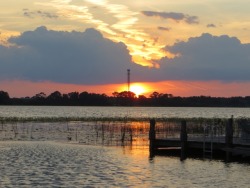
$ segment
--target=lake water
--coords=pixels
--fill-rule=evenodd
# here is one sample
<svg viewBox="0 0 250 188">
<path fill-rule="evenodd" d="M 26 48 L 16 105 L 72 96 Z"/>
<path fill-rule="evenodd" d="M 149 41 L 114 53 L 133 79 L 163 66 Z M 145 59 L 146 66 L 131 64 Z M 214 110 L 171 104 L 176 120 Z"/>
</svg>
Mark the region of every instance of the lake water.
<svg viewBox="0 0 250 188">
<path fill-rule="evenodd" d="M 115 142 L 111 145 L 93 141 L 85 143 L 86 140 L 91 140 L 97 129 L 87 129 L 90 124 L 79 122 L 72 122 L 68 124 L 64 122 L 45 123 L 31 122 L 21 123 L 8 123 L 1 125 L 0 158 L 1 169 L 0 174 L 0 187 L 172 187 L 249 187 L 250 181 L 250 165 L 246 163 L 233 162 L 229 163 L 220 160 L 194 159 L 189 158 L 184 161 L 180 161 L 179 157 L 160 156 L 156 156 L 152 159 L 149 158 L 149 151 L 146 140 L 143 144 L 136 142 L 132 145 L 121 146 Z M 229 118 L 232 114 L 235 117 L 249 117 L 250 111 L 248 108 L 146 108 L 136 107 L 134 108 L 126 107 L 29 107 L 0 106 L 0 117 L 109 117 L 122 117 L 126 116 L 131 117 L 154 117 L 158 118 L 167 117 L 224 117 Z M 74 140 L 70 141 L 67 140 L 66 130 L 74 136 Z M 14 133 L 16 130 L 19 136 L 15 140 Z M 14 130 L 15 126 L 19 126 L 19 129 Z M 103 131 L 99 129 L 99 136 Z M 83 138 L 80 143 L 79 138 Z M 106 135 L 110 137 L 113 135 Z"/>
<path fill-rule="evenodd" d="M 20 142 L 0 142 L 0 160 L 1 166 L 0 177 L 0 187 L 96 187 L 176 187 L 185 188 L 206 187 L 249 187 L 250 175 L 250 166 L 245 164 L 235 163 L 226 163 L 219 161 L 215 161 L 192 159 L 188 159 L 182 162 L 178 158 L 170 157 L 162 157 L 156 156 L 153 160 L 149 160 L 146 148 L 132 148 L 92 146 L 76 144 L 70 144 L 59 142 Z"/>
<path fill-rule="evenodd" d="M 203 108 L 193 107 L 72 107 L 50 106 L 0 106 L 0 117 L 22 117 L 26 118 L 33 117 L 75 117 L 94 118 L 99 117 L 122 118 L 126 117 L 139 118 L 156 118 L 179 117 L 187 118 L 199 117 L 214 118 L 212 117 L 229 118 L 233 115 L 235 117 L 250 117 L 250 108 L 209 108 L 201 107 Z"/>
</svg>

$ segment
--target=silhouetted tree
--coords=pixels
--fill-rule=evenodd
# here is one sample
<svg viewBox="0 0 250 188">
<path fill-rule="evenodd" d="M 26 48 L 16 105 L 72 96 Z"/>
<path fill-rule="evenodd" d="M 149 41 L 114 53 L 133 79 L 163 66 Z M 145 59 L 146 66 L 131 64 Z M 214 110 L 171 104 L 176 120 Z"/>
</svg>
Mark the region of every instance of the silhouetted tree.
<svg viewBox="0 0 250 188">
<path fill-rule="evenodd" d="M 114 91 L 113 96 L 108 96 L 104 94 L 89 93 L 85 91 L 79 94 L 78 92 L 71 92 L 67 94 L 62 94 L 58 91 L 53 92 L 47 97 L 45 93 L 41 92 L 30 98 L 29 97 L 21 98 L 10 98 L 8 93 L 4 91 L 0 91 L 0 104 L 3 105 L 57 105 L 92 106 L 164 106 L 168 107 L 172 106 L 185 107 L 250 107 L 250 96 L 242 97 L 234 97 L 226 98 L 222 97 L 200 96 L 183 97 L 175 96 L 171 94 L 165 93 L 154 92 L 148 97 L 141 95 L 136 97 L 135 93 L 129 91 L 115 92 Z"/>
<path fill-rule="evenodd" d="M 114 92 L 113 95 L 115 98 L 115 105 L 126 106 L 134 106 L 136 101 L 135 98 L 136 100 L 136 94 L 130 91 L 124 91 L 120 92 Z"/>
<path fill-rule="evenodd" d="M 151 94 L 150 93 L 150 98 L 155 99 L 161 97 L 162 94 L 155 91 Z"/>
<path fill-rule="evenodd" d="M 69 99 L 75 101 L 77 101 L 79 98 L 79 93 L 77 92 L 70 92 L 72 93 L 68 93 Z"/>
<path fill-rule="evenodd" d="M 151 105 L 154 106 L 161 106 L 162 105 L 161 102 L 161 98 L 163 94 L 161 93 L 159 93 L 155 91 L 151 94 L 150 93 Z"/>
<path fill-rule="evenodd" d="M 4 91 L 0 91 L 0 104 L 9 104 L 10 100 L 9 94 L 8 93 Z"/>
<path fill-rule="evenodd" d="M 39 93 L 32 97 L 32 98 L 36 98 L 45 99 L 46 98 L 46 94 L 43 92 L 41 92 Z"/>
<path fill-rule="evenodd" d="M 46 94 L 43 92 L 41 92 L 39 93 L 32 97 L 31 97 L 30 101 L 28 98 L 26 98 L 26 102 L 31 103 L 29 104 L 40 105 L 45 105 L 46 103 Z"/>
<path fill-rule="evenodd" d="M 139 95 L 137 99 L 137 101 L 136 105 L 139 106 L 150 106 L 150 102 L 149 104 L 150 100 L 150 99 L 143 95 Z"/>
<path fill-rule="evenodd" d="M 56 91 L 52 93 L 47 97 L 48 105 L 63 105 L 62 94 L 58 91 Z"/>
<path fill-rule="evenodd" d="M 68 100 L 67 100 L 70 105 L 78 105 L 79 103 L 79 93 L 77 92 L 72 92 L 67 94 L 68 98 Z"/>
</svg>

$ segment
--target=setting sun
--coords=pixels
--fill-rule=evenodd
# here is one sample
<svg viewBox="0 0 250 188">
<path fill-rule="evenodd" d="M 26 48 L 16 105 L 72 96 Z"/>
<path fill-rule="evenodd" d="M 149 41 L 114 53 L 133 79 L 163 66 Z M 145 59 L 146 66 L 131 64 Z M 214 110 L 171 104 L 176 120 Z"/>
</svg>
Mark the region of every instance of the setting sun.
<svg viewBox="0 0 250 188">
<path fill-rule="evenodd" d="M 136 96 L 142 95 L 142 94 L 146 92 L 146 90 L 144 86 L 142 85 L 137 84 L 133 84 L 132 86 L 131 84 L 130 91 L 136 94 Z"/>
<path fill-rule="evenodd" d="M 135 83 L 131 83 L 129 89 L 129 91 L 133 92 L 136 96 L 137 98 L 140 95 L 147 95 L 148 93 L 149 91 L 150 93 L 151 87 L 151 86 L 145 83 L 133 82 Z M 128 88 L 127 83 L 125 84 L 120 85 L 120 87 L 117 87 L 117 91 L 121 92 L 124 91 L 128 91 Z"/>
</svg>

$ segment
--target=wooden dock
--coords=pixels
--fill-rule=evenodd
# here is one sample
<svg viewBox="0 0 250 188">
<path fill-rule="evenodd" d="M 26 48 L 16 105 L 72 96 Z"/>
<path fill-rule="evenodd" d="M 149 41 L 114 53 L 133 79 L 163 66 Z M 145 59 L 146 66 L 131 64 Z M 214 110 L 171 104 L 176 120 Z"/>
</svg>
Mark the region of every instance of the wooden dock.
<svg viewBox="0 0 250 188">
<path fill-rule="evenodd" d="M 185 120 L 181 121 L 180 129 L 179 138 L 162 138 L 160 139 L 156 138 L 156 130 L 155 132 L 156 123 L 154 119 L 150 120 L 149 141 L 150 139 L 150 156 L 152 157 L 160 151 L 164 151 L 179 150 L 180 160 L 185 160 L 189 156 L 191 152 L 201 156 L 210 156 L 212 159 L 214 155 L 219 155 L 227 161 L 230 161 L 233 156 L 237 156 L 245 158 L 250 158 L 250 142 L 238 143 L 234 140 L 233 121 L 233 117 L 227 120 L 228 121 L 225 127 L 225 135 L 220 138 L 214 139 L 211 137 L 205 137 L 205 135 L 198 137 L 192 137 L 188 138 L 187 125 Z"/>
</svg>

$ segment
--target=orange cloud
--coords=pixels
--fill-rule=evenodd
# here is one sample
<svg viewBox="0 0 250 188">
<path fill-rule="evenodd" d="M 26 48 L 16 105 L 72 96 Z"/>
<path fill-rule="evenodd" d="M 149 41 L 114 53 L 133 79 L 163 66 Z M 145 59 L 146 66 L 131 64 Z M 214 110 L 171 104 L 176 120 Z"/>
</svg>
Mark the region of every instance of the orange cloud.
<svg viewBox="0 0 250 188">
<path fill-rule="evenodd" d="M 166 45 L 164 45 L 155 40 L 152 36 L 142 29 L 135 26 L 138 25 L 139 17 L 140 13 L 130 10 L 129 7 L 121 4 L 115 4 L 110 2 L 106 0 L 86 0 L 86 3 L 79 5 L 81 4 L 74 5 L 70 0 L 65 0 L 63 1 L 52 1 L 49 3 L 36 3 L 39 5 L 54 7 L 57 11 L 57 15 L 72 21 L 83 22 L 95 27 L 100 31 L 107 37 L 112 40 L 116 42 L 121 42 L 125 43 L 128 47 L 131 55 L 135 63 L 145 66 L 154 67 L 159 67 L 154 61 L 164 57 L 169 55 L 161 49 Z M 96 12 L 101 9 L 103 11 L 102 14 L 106 18 L 97 17 L 95 16 Z M 93 5 L 97 8 L 92 10 Z"/>
</svg>

